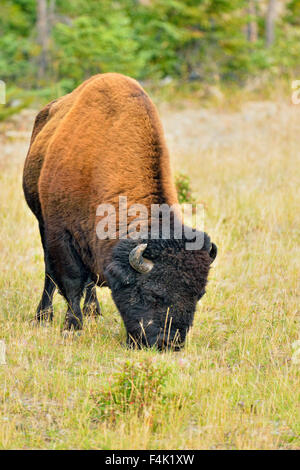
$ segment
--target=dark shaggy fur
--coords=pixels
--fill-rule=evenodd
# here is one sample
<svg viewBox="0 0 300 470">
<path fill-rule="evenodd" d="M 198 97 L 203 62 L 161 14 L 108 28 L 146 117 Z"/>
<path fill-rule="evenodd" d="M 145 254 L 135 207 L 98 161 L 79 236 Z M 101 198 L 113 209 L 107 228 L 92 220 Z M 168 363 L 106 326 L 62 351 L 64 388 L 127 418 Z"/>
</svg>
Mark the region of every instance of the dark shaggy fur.
<svg viewBox="0 0 300 470">
<path fill-rule="evenodd" d="M 197 301 L 205 294 L 205 288 L 210 265 L 216 255 L 215 251 L 212 258 L 209 254 L 211 246 L 209 237 L 204 233 L 204 244 L 201 250 L 189 251 L 185 250 L 186 239 L 155 240 L 143 241 L 148 244 L 143 256 L 153 261 L 155 266 L 148 274 L 139 274 L 128 264 L 128 257 L 131 250 L 136 246 L 137 242 L 126 240 L 119 242 L 113 252 L 113 260 L 108 266 L 105 272 L 105 276 L 112 291 L 114 300 L 121 314 L 127 330 L 127 340 L 128 344 L 151 346 L 155 345 L 160 349 L 171 347 L 178 349 L 184 342 L 188 331 L 192 324 Z"/>
</svg>

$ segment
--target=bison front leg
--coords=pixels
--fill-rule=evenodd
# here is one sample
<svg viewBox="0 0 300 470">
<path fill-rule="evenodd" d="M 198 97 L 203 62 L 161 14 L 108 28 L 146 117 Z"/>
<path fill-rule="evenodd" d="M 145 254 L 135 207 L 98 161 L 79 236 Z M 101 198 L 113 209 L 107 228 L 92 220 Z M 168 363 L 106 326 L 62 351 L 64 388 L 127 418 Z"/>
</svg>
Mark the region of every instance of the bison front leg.
<svg viewBox="0 0 300 470">
<path fill-rule="evenodd" d="M 63 330 L 67 331 L 72 330 L 81 330 L 83 326 L 83 318 L 80 306 L 80 297 L 82 296 L 77 296 L 72 299 L 73 300 L 68 301 L 68 308 L 65 319 L 64 323 Z"/>
<path fill-rule="evenodd" d="M 86 288 L 84 304 L 83 309 L 83 314 L 87 316 L 97 316 L 101 315 L 101 311 L 96 292 L 96 287 L 95 285 L 92 281 L 87 284 Z"/>
</svg>

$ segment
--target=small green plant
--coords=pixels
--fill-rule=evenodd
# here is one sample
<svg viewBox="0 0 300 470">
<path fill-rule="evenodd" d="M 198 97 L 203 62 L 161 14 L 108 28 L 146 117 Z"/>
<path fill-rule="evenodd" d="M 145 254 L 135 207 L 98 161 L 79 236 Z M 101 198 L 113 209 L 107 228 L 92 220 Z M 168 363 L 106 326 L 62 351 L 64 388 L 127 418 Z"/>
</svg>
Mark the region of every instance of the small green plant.
<svg viewBox="0 0 300 470">
<path fill-rule="evenodd" d="M 163 390 L 165 386 L 167 377 L 171 370 L 166 366 L 159 363 L 153 358 L 147 358 L 140 362 L 133 362 L 127 359 L 110 378 L 107 385 L 98 393 L 92 392 L 91 397 L 95 405 L 94 410 L 94 418 L 99 419 L 112 418 L 113 420 L 117 417 L 133 410 L 140 414 L 146 407 L 153 406 L 159 399 L 163 399 Z"/>
<path fill-rule="evenodd" d="M 179 203 L 181 204 L 186 203 L 195 204 L 196 200 L 192 193 L 191 185 L 189 176 L 183 173 L 178 173 L 175 177 L 175 184 L 177 192 L 178 198 Z"/>
</svg>

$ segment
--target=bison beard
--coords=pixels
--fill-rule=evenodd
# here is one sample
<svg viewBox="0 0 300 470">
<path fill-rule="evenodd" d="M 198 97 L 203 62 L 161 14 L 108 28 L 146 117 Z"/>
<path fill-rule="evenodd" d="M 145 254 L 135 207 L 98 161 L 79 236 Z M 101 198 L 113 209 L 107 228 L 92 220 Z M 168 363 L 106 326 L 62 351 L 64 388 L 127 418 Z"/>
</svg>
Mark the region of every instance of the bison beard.
<svg viewBox="0 0 300 470">
<path fill-rule="evenodd" d="M 109 204 L 117 208 L 118 195 L 126 195 L 129 205 L 141 203 L 150 211 L 152 204 L 174 206 L 178 201 L 170 169 L 169 158 L 161 124 L 155 107 L 147 95 L 136 81 L 118 74 L 103 74 L 90 78 L 71 93 L 47 105 L 37 116 L 24 168 L 23 187 L 26 201 L 38 220 L 45 261 L 45 281 L 43 295 L 37 310 L 37 321 L 53 318 L 52 299 L 56 286 L 69 304 L 64 325 L 66 330 L 83 328 L 83 318 L 80 301 L 85 291 L 84 313 L 101 313 L 94 287 L 108 285 L 127 329 L 127 341 L 129 345 L 179 348 L 183 345 L 188 330 L 192 323 L 197 302 L 204 294 L 210 265 L 217 253 L 216 247 L 205 233 L 202 249 L 186 250 L 186 238 L 178 239 L 171 235 L 170 239 L 140 240 L 99 240 L 96 234 L 96 209 L 99 204 Z"/>
</svg>

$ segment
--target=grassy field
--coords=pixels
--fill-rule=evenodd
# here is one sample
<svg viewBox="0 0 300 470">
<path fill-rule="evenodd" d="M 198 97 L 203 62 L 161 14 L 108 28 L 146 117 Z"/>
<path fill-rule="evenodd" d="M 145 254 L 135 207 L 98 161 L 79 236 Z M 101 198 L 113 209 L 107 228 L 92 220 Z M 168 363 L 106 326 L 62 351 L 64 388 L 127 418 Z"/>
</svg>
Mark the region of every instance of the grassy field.
<svg viewBox="0 0 300 470">
<path fill-rule="evenodd" d="M 63 340 L 60 331 L 66 308 L 59 294 L 55 298 L 55 320 L 52 326 L 38 328 L 31 323 L 40 297 L 43 281 L 43 258 L 37 224 L 24 201 L 21 186 L 22 167 L 28 144 L 31 118 L 20 119 L 17 131 L 2 132 L 0 163 L 0 257 L 0 339 L 5 341 L 7 349 L 6 365 L 0 365 L 0 448 L 85 449 L 300 449 L 300 348 L 299 307 L 300 147 L 299 142 L 300 108 L 283 103 L 252 103 L 233 113 L 209 110 L 161 108 L 174 170 L 189 173 L 196 197 L 205 203 L 206 211 L 205 228 L 219 247 L 219 254 L 212 270 L 206 295 L 198 306 L 193 327 L 184 350 L 180 353 L 132 352 L 124 347 L 125 334 L 119 315 L 107 289 L 97 290 L 104 317 L 85 321 L 83 335 Z"/>
</svg>

